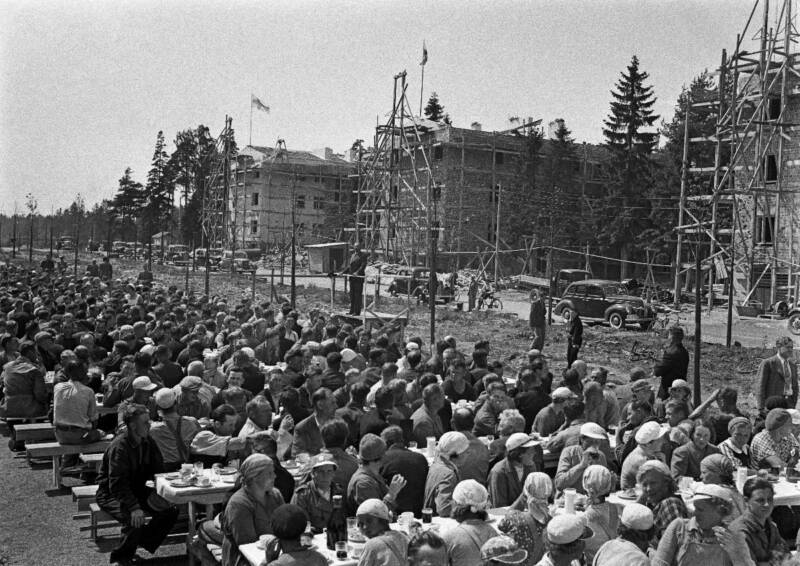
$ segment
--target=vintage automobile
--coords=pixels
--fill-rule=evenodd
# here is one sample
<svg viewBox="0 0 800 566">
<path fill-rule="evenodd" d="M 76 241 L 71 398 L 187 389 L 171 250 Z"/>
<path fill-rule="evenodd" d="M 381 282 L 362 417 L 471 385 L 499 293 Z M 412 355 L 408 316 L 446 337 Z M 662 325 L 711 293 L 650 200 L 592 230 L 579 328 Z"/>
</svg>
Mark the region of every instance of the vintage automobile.
<svg viewBox="0 0 800 566">
<path fill-rule="evenodd" d="M 626 287 L 619 282 L 608 280 L 588 279 L 570 284 L 555 307 L 554 312 L 566 320 L 570 319 L 574 312 L 578 312 L 582 320 L 608 323 L 612 328 L 619 329 L 629 324 L 637 324 L 643 329 L 649 329 L 655 319 L 655 313 L 652 307 L 640 297 L 629 295 Z"/>
<path fill-rule="evenodd" d="M 237 273 L 249 273 L 255 271 L 256 267 L 251 263 L 245 251 L 241 250 L 237 250 L 234 252 L 230 250 L 224 251 L 221 259 L 218 264 L 218 270 L 221 272 L 228 272 L 233 271 Z"/>
<path fill-rule="evenodd" d="M 420 302 L 427 302 L 429 293 L 430 270 L 425 267 L 400 267 L 397 271 L 387 290 L 391 296 L 407 295 L 409 294 Z M 437 279 L 436 302 L 447 304 L 453 299 L 454 291 L 449 285 L 442 285 L 442 282 Z"/>
</svg>

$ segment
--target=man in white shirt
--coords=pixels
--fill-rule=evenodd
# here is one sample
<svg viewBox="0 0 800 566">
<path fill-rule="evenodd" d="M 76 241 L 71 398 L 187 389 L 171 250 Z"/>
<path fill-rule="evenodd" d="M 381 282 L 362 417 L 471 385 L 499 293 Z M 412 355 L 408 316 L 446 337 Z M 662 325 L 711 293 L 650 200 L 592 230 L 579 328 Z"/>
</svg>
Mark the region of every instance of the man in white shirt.
<svg viewBox="0 0 800 566">
<path fill-rule="evenodd" d="M 104 432 L 95 428 L 97 419 L 96 400 L 93 390 L 83 383 L 86 375 L 81 363 L 76 360 L 71 360 L 65 365 L 63 370 L 69 381 L 56 384 L 54 391 L 54 421 L 56 438 L 60 444 L 86 444 L 99 441 L 104 436 Z"/>
<path fill-rule="evenodd" d="M 238 417 L 236 410 L 231 405 L 223 404 L 212 411 L 212 424 L 211 428 L 203 430 L 197 433 L 191 443 L 190 449 L 196 460 L 211 463 L 222 463 L 233 453 L 243 450 L 246 443 L 233 435 Z"/>
<path fill-rule="evenodd" d="M 255 397 L 247 403 L 246 408 L 247 419 L 244 424 L 238 435 L 239 440 L 245 441 L 250 436 L 258 432 L 269 430 L 272 423 L 272 410 L 268 400 L 264 397 L 259 395 Z"/>
</svg>

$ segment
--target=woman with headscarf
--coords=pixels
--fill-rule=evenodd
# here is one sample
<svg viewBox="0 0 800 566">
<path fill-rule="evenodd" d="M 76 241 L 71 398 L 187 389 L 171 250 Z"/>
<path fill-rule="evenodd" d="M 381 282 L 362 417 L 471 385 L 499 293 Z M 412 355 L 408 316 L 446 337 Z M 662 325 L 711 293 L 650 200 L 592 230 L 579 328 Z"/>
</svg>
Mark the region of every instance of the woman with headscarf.
<svg viewBox="0 0 800 566">
<path fill-rule="evenodd" d="M 549 476 L 542 472 L 533 472 L 526 477 L 523 489 L 524 496 L 527 506 L 525 510 L 521 511 L 510 510 L 506 516 L 502 518 L 498 526 L 498 530 L 512 537 L 521 548 L 527 550 L 528 556 L 526 560 L 520 564 L 527 566 L 533 566 L 541 559 L 545 551 L 543 540 L 543 535 L 547 524 L 551 518 L 548 506 L 549 501 L 554 492 L 553 483 Z"/>
<path fill-rule="evenodd" d="M 654 519 L 654 531 L 652 543 L 655 546 L 667 527 L 674 519 L 688 516 L 688 511 L 681 497 L 676 494 L 677 487 L 668 467 L 659 460 L 648 460 L 639 467 L 635 480 L 641 485 L 642 495 L 638 502 L 647 506 L 653 511 Z"/>
<path fill-rule="evenodd" d="M 730 512 L 732 504 L 729 492 L 720 486 L 703 484 L 696 490 L 692 500 L 695 512 L 692 518 L 677 518 L 671 522 L 660 539 L 655 555 L 650 563 L 654 566 L 750 566 L 754 564 L 748 551 L 746 539 L 743 533 L 730 531 L 723 526 L 723 521 Z"/>
<path fill-rule="evenodd" d="M 584 515 L 588 527 L 592 529 L 593 535 L 585 541 L 585 548 L 584 553 L 588 562 L 592 561 L 596 552 L 602 544 L 616 536 L 619 523 L 619 512 L 615 505 L 606 502 L 606 498 L 616 487 L 616 476 L 603 465 L 591 465 L 583 473 L 583 487 L 587 496 L 587 504 Z"/>
<path fill-rule="evenodd" d="M 271 520 L 273 512 L 285 502 L 279 491 L 274 488 L 275 474 L 272 460 L 264 454 L 252 454 L 246 458 L 239 468 L 239 477 L 235 486 L 236 490 L 227 503 L 221 517 L 221 528 L 224 535 L 222 562 L 223 566 L 248 566 L 248 561 L 238 551 L 240 545 L 255 542 L 264 534 L 272 534 Z"/>
<path fill-rule="evenodd" d="M 706 484 L 711 484 L 718 485 L 726 489 L 730 492 L 732 505 L 731 513 L 727 519 L 731 521 L 739 517 L 745 509 L 744 501 L 734 484 L 734 477 L 735 469 L 733 463 L 725 456 L 721 454 L 713 454 L 704 458 L 701 462 L 701 481 Z"/>
<path fill-rule="evenodd" d="M 747 480 L 743 488 L 743 492 L 746 503 L 746 508 L 742 515 L 730 524 L 731 532 L 739 532 L 744 533 L 752 560 L 758 565 L 779 563 L 789 555 L 789 551 L 785 541 L 781 538 L 776 525 L 770 517 L 774 507 L 774 488 L 770 482 L 764 479 L 755 477 Z"/>
<path fill-rule="evenodd" d="M 755 469 L 752 465 L 751 452 L 749 444 L 753 429 L 752 423 L 745 417 L 734 417 L 729 421 L 727 429 L 728 429 L 729 437 L 719 444 L 720 453 L 728 457 L 735 467 L 747 467 L 749 473 L 755 473 Z"/>
<path fill-rule="evenodd" d="M 800 457 L 800 444 L 792 433 L 792 423 L 790 413 L 785 409 L 777 408 L 769 411 L 765 421 L 765 430 L 755 435 L 751 443 L 752 454 L 751 455 L 753 467 L 757 469 L 767 469 L 778 470 L 786 466 L 795 467 Z"/>
<path fill-rule="evenodd" d="M 498 534 L 496 530 L 487 523 L 489 502 L 489 498 L 487 490 L 475 480 L 464 480 L 457 485 L 453 492 L 453 503 L 451 517 L 457 521 L 457 525 L 447 529 L 442 533 L 442 537 L 445 541 L 452 564 L 460 566 L 482 566 L 481 547 L 486 541 Z"/>
</svg>

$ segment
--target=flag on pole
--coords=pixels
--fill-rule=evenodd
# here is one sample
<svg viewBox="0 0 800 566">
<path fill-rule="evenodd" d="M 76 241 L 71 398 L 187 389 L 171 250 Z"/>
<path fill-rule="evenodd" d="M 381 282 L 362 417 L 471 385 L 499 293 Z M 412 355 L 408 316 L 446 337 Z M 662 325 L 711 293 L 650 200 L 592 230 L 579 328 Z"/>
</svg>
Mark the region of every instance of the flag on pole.
<svg viewBox="0 0 800 566">
<path fill-rule="evenodd" d="M 251 107 L 255 107 L 256 109 L 264 111 L 269 114 L 270 108 L 264 104 L 262 102 L 259 98 L 252 94 L 251 95 Z"/>
<path fill-rule="evenodd" d="M 422 66 L 424 66 L 427 62 L 428 58 L 428 54 L 426 46 L 425 41 L 423 41 L 423 45 L 422 60 L 420 64 Z"/>
</svg>

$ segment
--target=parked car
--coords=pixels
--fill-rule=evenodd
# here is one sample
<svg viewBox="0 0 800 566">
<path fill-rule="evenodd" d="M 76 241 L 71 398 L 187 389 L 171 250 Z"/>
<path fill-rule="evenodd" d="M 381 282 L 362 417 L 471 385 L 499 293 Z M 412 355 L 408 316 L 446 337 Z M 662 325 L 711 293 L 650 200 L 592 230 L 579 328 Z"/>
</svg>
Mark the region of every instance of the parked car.
<svg viewBox="0 0 800 566">
<path fill-rule="evenodd" d="M 420 302 L 427 302 L 429 291 L 430 269 L 423 267 L 400 267 L 397 271 L 387 290 L 392 296 L 405 295 L 410 294 Z M 453 298 L 453 291 L 450 287 L 444 286 L 437 279 L 436 302 L 449 303 Z"/>
<path fill-rule="evenodd" d="M 560 269 L 553 279 L 552 288 L 555 297 L 561 297 L 568 286 L 574 282 L 588 279 L 592 276 L 588 271 L 580 269 Z M 537 289 L 541 292 L 546 295 L 551 292 L 551 282 L 545 277 L 537 277 L 522 274 L 518 276 L 513 277 L 516 287 L 523 289 Z"/>
<path fill-rule="evenodd" d="M 800 307 L 795 307 L 787 311 L 787 325 L 788 329 L 792 334 L 796 335 L 800 335 Z"/>
<path fill-rule="evenodd" d="M 570 284 L 553 311 L 566 320 L 570 319 L 573 313 L 577 311 L 584 321 L 607 322 L 612 328 L 619 329 L 629 324 L 637 324 L 643 329 L 649 329 L 655 318 L 655 313 L 652 307 L 640 297 L 629 295 L 626 288 L 622 283 L 609 280 L 590 279 Z"/>
<path fill-rule="evenodd" d="M 168 246 L 166 254 L 165 260 L 174 264 L 175 265 L 187 265 L 190 263 L 189 250 L 188 246 L 184 245 L 173 244 Z"/>
<path fill-rule="evenodd" d="M 250 261 L 246 253 L 242 250 L 238 250 L 234 252 L 227 250 L 223 252 L 223 254 L 218 266 L 219 271 L 224 272 L 230 272 L 232 269 L 231 265 L 233 264 L 233 271 L 237 273 L 248 272 L 253 272 L 256 268 Z"/>
</svg>

